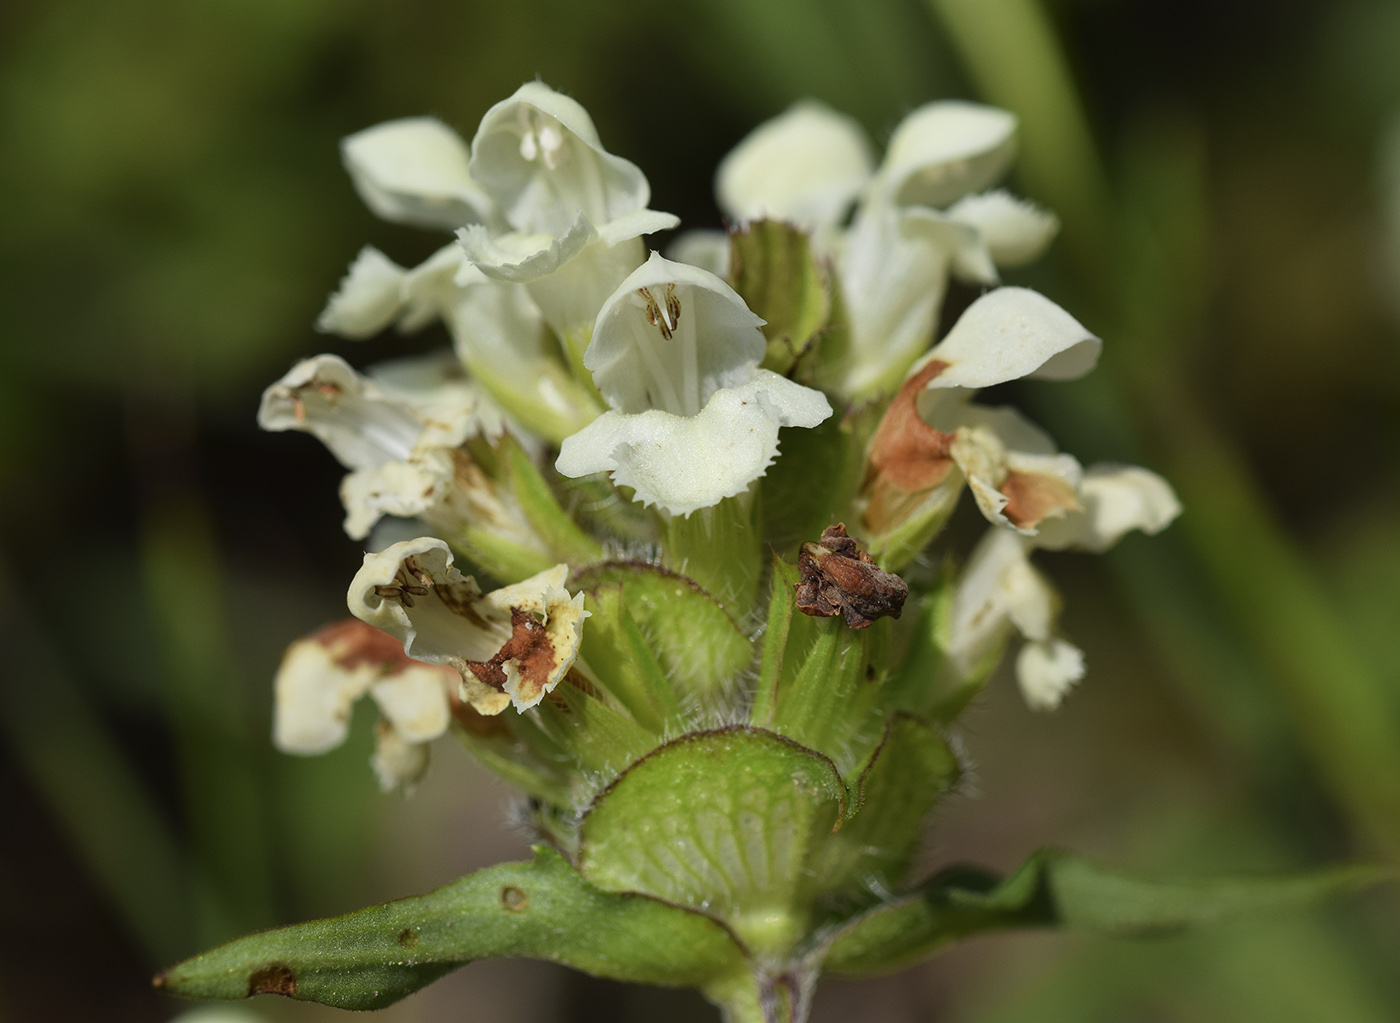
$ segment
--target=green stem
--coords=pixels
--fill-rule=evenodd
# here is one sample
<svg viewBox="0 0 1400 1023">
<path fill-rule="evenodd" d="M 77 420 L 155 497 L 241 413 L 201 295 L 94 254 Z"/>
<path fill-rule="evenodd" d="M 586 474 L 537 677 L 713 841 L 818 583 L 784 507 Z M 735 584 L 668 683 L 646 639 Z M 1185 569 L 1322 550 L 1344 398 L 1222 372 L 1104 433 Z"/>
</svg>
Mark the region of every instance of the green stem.
<svg viewBox="0 0 1400 1023">
<path fill-rule="evenodd" d="M 754 495 L 751 491 L 722 501 L 714 506 L 700 509 L 687 516 L 666 516 L 664 549 L 666 566 L 693 580 L 710 593 L 726 610 L 735 621 L 742 621 L 754 604 L 764 561 L 761 543 L 761 532 L 754 521 L 757 511 Z"/>
</svg>

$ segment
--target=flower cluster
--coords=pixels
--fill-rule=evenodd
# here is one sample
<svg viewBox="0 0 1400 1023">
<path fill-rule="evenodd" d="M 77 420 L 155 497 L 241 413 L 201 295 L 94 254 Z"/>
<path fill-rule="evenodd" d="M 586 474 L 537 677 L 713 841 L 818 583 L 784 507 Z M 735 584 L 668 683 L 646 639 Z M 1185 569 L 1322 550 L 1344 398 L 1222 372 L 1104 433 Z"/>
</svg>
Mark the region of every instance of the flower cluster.
<svg viewBox="0 0 1400 1023">
<path fill-rule="evenodd" d="M 759 629 L 764 587 L 780 602 L 780 576 L 763 565 L 763 539 L 783 555 L 803 540 L 804 572 L 830 553 L 826 529 L 839 521 L 842 577 L 805 578 L 807 615 L 864 605 L 852 573 L 868 564 L 908 591 L 896 574 L 929 549 L 965 487 L 989 524 L 984 538 L 936 593 L 923 594 L 938 655 L 918 684 L 961 707 L 1019 633 L 1018 680 L 1030 705 L 1049 709 L 1084 672 L 1084 655 L 1057 632 L 1058 596 L 1028 559 L 1034 548 L 1103 551 L 1129 530 L 1160 531 L 1180 510 L 1168 484 L 1143 468 L 1081 465 L 1014 409 L 977 404 L 976 390 L 1021 378 L 1071 380 L 1094 368 L 1101 342 L 1048 298 L 999 283 L 999 271 L 1038 257 L 1059 228 L 1053 215 L 994 187 L 1014 156 L 1015 117 L 971 102 L 936 102 L 914 111 L 898 126 L 879 165 L 857 123 L 816 103 L 803 103 L 752 132 L 720 165 L 715 185 L 730 231 L 692 230 L 672 240 L 669 259 L 644 247 L 643 235 L 676 227 L 677 217 L 649 209 L 650 187 L 640 168 L 604 149 L 592 120 L 576 101 L 533 81 L 488 111 L 469 145 L 441 121 L 420 117 L 385 123 L 345 139 L 342 154 L 356 190 L 379 217 L 456 235 L 421 265 L 408 270 L 370 246 L 362 250 L 319 319 L 320 330 L 353 339 L 444 323 L 454 350 L 357 371 L 336 354 L 303 360 L 266 391 L 258 419 L 265 429 L 312 432 L 349 471 L 341 486 L 346 532 L 371 548 L 349 591 L 351 618 L 296 642 L 277 678 L 276 743 L 289 753 L 319 753 L 343 740 L 352 703 L 368 692 L 381 710 L 375 766 L 385 789 L 411 784 L 427 765 L 426 744 L 457 722 L 463 735 L 489 733 L 479 722 L 512 706 L 523 717 L 565 680 L 623 718 L 639 718 L 584 638 L 595 631 L 613 642 L 620 623 L 584 620 L 621 611 L 602 597 L 608 566 L 655 567 L 702 592 L 740 634 Z M 728 678 L 693 678 L 661 721 L 656 741 L 711 723 L 752 719 L 751 639 L 727 665 Z M 936 345 L 933 336 L 951 279 L 984 289 Z M 773 475 L 784 427 L 813 432 Z M 486 593 L 454 566 L 454 552 L 504 586 Z M 389 544 L 384 517 L 418 523 L 419 539 Z M 597 784 L 564 783 L 566 810 Z M 592 577 L 593 587 L 569 591 L 570 572 Z M 680 624 L 652 607 L 651 629 Z"/>
</svg>

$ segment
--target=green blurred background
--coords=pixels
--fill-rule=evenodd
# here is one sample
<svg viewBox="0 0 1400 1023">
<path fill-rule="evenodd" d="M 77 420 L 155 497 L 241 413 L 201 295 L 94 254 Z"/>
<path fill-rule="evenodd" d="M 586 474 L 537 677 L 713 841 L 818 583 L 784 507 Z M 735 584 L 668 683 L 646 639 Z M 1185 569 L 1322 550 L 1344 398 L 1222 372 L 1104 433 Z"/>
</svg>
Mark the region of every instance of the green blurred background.
<svg viewBox="0 0 1400 1023">
<path fill-rule="evenodd" d="M 1004 389 L 1083 459 L 1139 460 L 1174 481 L 1187 512 L 1162 538 L 1130 538 L 1110 557 L 1045 556 L 1043 564 L 1066 593 L 1065 631 L 1088 653 L 1090 676 L 1057 715 L 1031 714 L 1002 677 L 968 718 L 962 741 L 977 765 L 973 786 L 938 812 L 927 862 L 972 858 L 1007 869 L 1037 844 L 1062 843 L 1126 866 L 1172 873 L 1301 868 L 1350 857 L 1400 859 L 1400 4 L 1220 0 L 846 0 L 520 0 L 507 4 L 429 0 L 11 0 L 0 8 L 0 756 L 0 1020 L 168 1020 L 182 1008 L 147 988 L 154 968 L 238 932 L 417 892 L 525 849 L 509 822 L 509 793 L 447 741 L 412 799 L 380 796 L 367 766 L 370 715 L 359 714 L 348 746 L 310 761 L 279 756 L 269 744 L 270 679 L 284 644 L 336 615 L 360 553 L 340 532 L 336 465 L 311 439 L 259 435 L 253 421 L 259 391 L 298 357 L 333 349 L 359 363 L 446 343 L 442 333 L 356 345 L 315 336 L 309 325 L 362 242 L 410 266 L 440 239 L 378 223 L 360 206 L 338 164 L 337 139 L 385 118 L 431 112 L 470 136 L 483 110 L 535 75 L 579 98 L 594 115 L 606 145 L 649 173 L 656 206 L 697 227 L 718 224 L 709 184 L 716 161 L 754 124 L 808 95 L 858 116 L 881 143 L 906 110 L 937 96 L 984 98 L 1021 114 L 1024 144 L 1013 187 L 1061 213 L 1066 228 L 1046 262 L 1016 278 L 1045 291 L 1107 340 L 1101 370 L 1082 383 Z M 1385 1021 L 1400 1018 L 1400 924 L 1393 895 L 1379 893 L 1320 911 L 1142 943 L 1030 934 L 983 939 L 894 979 L 823 986 L 814 1018 L 976 1021 Z M 711 1019 L 698 996 L 620 988 L 532 962 L 478 963 L 384 1013 L 386 1021 Z M 255 1009 L 277 1020 L 330 1020 L 334 1011 L 265 999 Z"/>
</svg>

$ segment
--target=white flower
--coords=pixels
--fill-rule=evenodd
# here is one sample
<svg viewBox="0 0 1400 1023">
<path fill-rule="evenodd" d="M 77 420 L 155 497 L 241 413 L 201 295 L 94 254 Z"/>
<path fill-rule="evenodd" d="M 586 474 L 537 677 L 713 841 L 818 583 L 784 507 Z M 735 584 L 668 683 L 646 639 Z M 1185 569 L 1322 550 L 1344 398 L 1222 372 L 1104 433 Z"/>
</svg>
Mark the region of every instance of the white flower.
<svg viewBox="0 0 1400 1023">
<path fill-rule="evenodd" d="M 378 706 L 381 716 L 374 763 L 385 791 L 418 779 L 427 763 L 426 744 L 446 730 L 451 718 L 449 694 L 458 686 L 458 676 L 449 668 L 413 660 L 404 655 L 401 643 L 377 629 L 353 618 L 330 625 L 290 645 L 275 677 L 274 743 L 285 752 L 303 755 L 321 754 L 345 741 L 353 703 L 368 692 Z"/>
<path fill-rule="evenodd" d="M 352 538 L 363 539 L 382 514 L 432 517 L 434 510 L 460 510 L 463 502 L 454 491 L 465 478 L 458 448 L 471 436 L 499 437 L 505 424 L 498 410 L 466 379 L 458 363 L 449 355 L 401 360 L 378 367 L 370 379 L 360 375 L 339 357 L 326 354 L 301 362 L 264 392 L 258 422 L 267 431 L 298 430 L 316 435 L 342 464 L 353 471 L 342 482 L 341 495 L 346 511 L 345 529 Z M 493 517 L 513 521 L 505 512 Z"/>
<path fill-rule="evenodd" d="M 1078 488 L 1083 512 L 1045 523 L 1034 544 L 1045 549 L 1071 549 L 1101 552 L 1111 548 L 1126 532 L 1136 529 L 1153 536 L 1165 528 L 1181 513 L 1181 505 L 1169 484 L 1158 475 L 1140 467 L 1109 464 L 1099 464 L 1088 468 Z"/>
<path fill-rule="evenodd" d="M 451 550 L 440 539 L 424 537 L 395 544 L 381 552 L 367 555 L 348 592 L 348 605 L 353 615 L 398 639 L 409 657 L 455 668 L 462 680 L 461 698 L 480 713 L 494 716 L 513 703 L 519 712 L 534 706 L 559 683 L 577 658 L 585 616 L 582 593 L 571 596 L 564 588 L 569 568 L 562 564 L 521 582 L 483 595 L 473 580 L 454 569 Z"/>
<path fill-rule="evenodd" d="M 564 442 L 556 466 L 567 477 L 608 470 L 616 483 L 634 488 L 637 500 L 683 516 L 745 491 L 776 457 L 780 426 L 815 427 L 832 413 L 825 395 L 757 367 L 765 352 L 762 322 L 724 282 L 702 269 L 668 261 L 656 253 L 618 288 L 601 309 L 584 362 L 611 410 Z"/>
<path fill-rule="evenodd" d="M 804 101 L 752 131 L 721 162 L 716 173 L 715 192 L 722 211 L 735 222 L 764 218 L 787 221 L 808 229 L 840 222 L 873 173 L 874 161 L 864 132 L 854 120 L 814 101 Z"/>
<path fill-rule="evenodd" d="M 458 233 L 468 259 L 492 279 L 528 285 L 551 327 L 567 340 L 590 325 L 603 301 L 645 256 L 640 236 L 674 227 L 680 222 L 673 215 L 647 209 L 650 192 L 645 176 L 633 163 L 605 151 L 590 116 L 580 104 L 538 82 L 529 82 L 487 112 L 473 140 L 470 172 L 500 207 L 511 230 L 503 232 L 492 226 L 473 226 Z"/>
<path fill-rule="evenodd" d="M 472 179 L 469 171 L 467 147 L 456 133 L 436 119 L 421 117 L 387 122 L 349 136 L 342 143 L 342 157 L 357 191 L 370 209 L 385 220 L 422 227 L 448 230 L 492 219 L 494 211 L 490 199 Z"/>
</svg>

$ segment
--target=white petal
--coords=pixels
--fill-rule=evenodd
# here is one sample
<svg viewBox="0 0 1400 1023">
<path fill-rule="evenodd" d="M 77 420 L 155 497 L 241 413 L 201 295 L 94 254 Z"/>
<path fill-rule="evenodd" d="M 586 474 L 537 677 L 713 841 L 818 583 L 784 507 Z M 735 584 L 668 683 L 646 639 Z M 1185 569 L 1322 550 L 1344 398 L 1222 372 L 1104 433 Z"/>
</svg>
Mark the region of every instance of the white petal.
<svg viewBox="0 0 1400 1023">
<path fill-rule="evenodd" d="M 1043 525 L 1035 545 L 1051 549 L 1073 548 L 1101 552 L 1111 547 L 1128 531 L 1137 529 L 1149 534 L 1160 532 L 1181 513 L 1181 506 L 1170 485 L 1158 475 L 1140 467 L 1100 464 L 1092 467 L 1086 472 L 1078 490 L 1083 511 Z"/>
<path fill-rule="evenodd" d="M 673 229 L 679 225 L 681 219 L 673 214 L 644 208 L 613 219 L 597 227 L 600 240 L 610 246 L 645 235 Z"/>
<path fill-rule="evenodd" d="M 959 580 L 954 596 L 949 633 L 949 655 L 963 673 L 971 674 L 998 650 L 1014 628 L 1031 640 L 1049 639 L 1058 608 L 1058 599 L 1053 589 L 1031 565 L 1027 556 L 1027 540 L 1007 529 L 993 528 L 988 530 L 973 552 Z"/>
<path fill-rule="evenodd" d="M 319 438 L 343 465 L 351 469 L 372 468 L 392 459 L 407 459 L 417 445 L 424 426 L 409 402 L 394 396 L 360 376 L 339 356 L 321 355 L 301 362 L 264 392 L 258 416 L 259 426 L 268 431 L 297 430 L 308 432 Z"/>
<path fill-rule="evenodd" d="M 753 130 L 721 161 L 716 176 L 716 193 L 721 210 L 734 221 L 767 218 L 786 221 L 805 227 L 838 222 L 872 175 L 874 161 L 864 132 L 856 121 L 814 101 L 804 101 Z"/>
<path fill-rule="evenodd" d="M 730 259 L 730 244 L 727 232 L 713 229 L 693 229 L 681 233 L 666 246 L 665 255 L 667 259 L 701 268 L 723 279 L 728 276 Z"/>
<path fill-rule="evenodd" d="M 1052 213 L 1042 210 L 1029 201 L 1017 198 L 1002 189 L 980 194 L 965 196 L 946 210 L 949 217 L 975 227 L 983 238 L 996 265 L 1007 268 L 1020 266 L 1039 258 L 1060 229 L 1059 219 Z"/>
<path fill-rule="evenodd" d="M 971 304 L 943 340 L 929 354 L 928 358 L 948 363 L 947 369 L 928 383 L 930 388 L 959 387 L 985 387 L 1025 377 L 1055 380 L 1074 379 L 1090 371 L 1096 363 L 1102 343 L 1059 306 L 1035 292 L 1023 288 L 1003 287 L 984 295 Z"/>
<path fill-rule="evenodd" d="M 851 326 L 851 350 L 842 390 L 859 397 L 884 389 L 893 389 L 908 367 L 930 342 L 946 288 L 953 251 L 943 230 L 973 234 L 967 227 L 931 222 L 920 213 L 911 217 L 891 203 L 869 203 L 860 210 L 841 251 L 838 266 L 842 295 Z"/>
<path fill-rule="evenodd" d="M 408 743 L 428 742 L 446 731 L 451 718 L 449 690 L 444 684 L 444 670 L 438 666 L 412 665 L 397 673 L 382 679 L 371 686 L 370 691 L 383 716 L 402 740 Z M 456 688 L 457 680 L 455 673 L 450 680 L 451 687 Z"/>
<path fill-rule="evenodd" d="M 564 442 L 555 468 L 570 478 L 608 470 L 617 484 L 634 488 L 638 502 L 658 505 L 673 514 L 684 515 L 745 491 L 750 483 L 762 475 L 777 455 L 779 426 L 813 427 L 831 415 L 831 406 L 823 394 L 761 369 L 745 384 L 716 390 L 698 416 L 679 416 L 656 410 L 632 414 L 610 411 Z"/>
<path fill-rule="evenodd" d="M 597 226 L 646 207 L 650 194 L 645 176 L 633 163 L 604 151 L 592 120 L 580 104 L 538 82 L 529 82 L 487 112 L 472 142 L 470 173 L 505 212 L 507 221 L 518 231 L 563 235 L 581 212 Z"/>
<path fill-rule="evenodd" d="M 927 104 L 907 116 L 896 129 L 877 177 L 880 188 L 888 189 L 893 199 L 901 204 L 941 207 L 970 192 L 980 191 L 995 182 L 1004 173 L 1014 154 L 1017 118 L 1005 110 L 959 101 L 944 101 Z"/>
<path fill-rule="evenodd" d="M 363 540 L 382 516 L 412 517 L 422 515 L 444 498 L 445 492 L 454 481 L 451 460 L 442 453 L 434 453 L 434 457 L 415 458 L 409 461 L 391 461 L 373 468 L 357 470 L 345 476 L 340 485 L 340 497 L 346 512 L 344 529 L 349 538 Z"/>
<path fill-rule="evenodd" d="M 376 747 L 371 759 L 371 764 L 376 774 L 381 790 L 387 793 L 399 789 L 408 789 L 425 774 L 429 761 L 429 750 L 426 744 L 406 742 L 388 721 L 380 721 L 376 728 Z"/>
<path fill-rule="evenodd" d="M 982 236 L 974 226 L 959 221 L 938 211 L 921 207 L 912 207 L 904 210 L 901 220 L 902 232 L 907 236 L 922 236 L 949 253 L 951 274 L 965 283 L 993 286 L 1001 282 L 991 252 Z"/>
<path fill-rule="evenodd" d="M 465 262 L 465 254 L 459 244 L 453 242 L 441 248 L 419 266 L 408 272 L 401 283 L 400 296 L 405 309 L 396 327 L 401 333 L 410 334 L 418 331 L 445 315 L 457 297 L 458 289 L 455 278 Z"/>
<path fill-rule="evenodd" d="M 446 543 L 435 538 L 423 537 L 395 544 L 380 553 L 367 554 L 349 589 L 347 601 L 351 614 L 400 640 L 409 657 L 434 663 L 488 660 L 510 636 L 509 626 L 499 622 L 488 623 L 472 610 L 482 595 L 474 580 L 458 573 Z"/>
<path fill-rule="evenodd" d="M 653 252 L 650 259 L 621 283 L 600 310 L 584 360 L 605 400 L 614 408 L 630 414 L 658 408 L 678 415 L 696 415 L 717 389 L 727 385 L 735 372 L 747 381 L 747 370 L 762 360 L 767 345 L 760 329 L 763 322 L 723 280 L 699 268 L 670 261 Z M 675 310 L 675 323 L 666 326 Z"/>
<path fill-rule="evenodd" d="M 401 288 L 407 272 L 372 246 L 365 246 L 358 255 L 317 321 L 317 330 L 354 339 L 363 339 L 377 334 L 397 319 L 402 308 Z"/>
<path fill-rule="evenodd" d="M 589 220 L 581 212 L 569 226 L 557 235 L 518 232 L 496 236 L 478 224 L 458 231 L 458 237 L 469 261 L 489 277 L 506 283 L 526 283 L 552 274 L 575 257 L 598 235 Z"/>
<path fill-rule="evenodd" d="M 1016 667 L 1019 686 L 1027 705 L 1034 710 L 1053 710 L 1058 706 L 1066 692 L 1085 675 L 1084 654 L 1076 647 L 1060 638 L 1047 641 L 1026 643 L 1018 656 Z"/>
<path fill-rule="evenodd" d="M 492 211 L 489 198 L 471 179 L 468 169 L 468 151 L 460 136 L 435 118 L 418 117 L 387 122 L 347 137 L 342 143 L 342 156 L 356 189 L 372 211 L 386 220 L 423 227 L 449 229 L 489 220 Z"/>
</svg>

